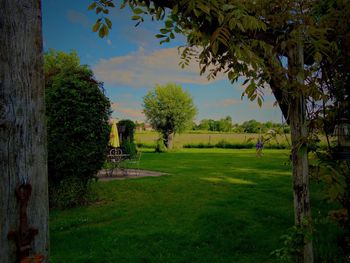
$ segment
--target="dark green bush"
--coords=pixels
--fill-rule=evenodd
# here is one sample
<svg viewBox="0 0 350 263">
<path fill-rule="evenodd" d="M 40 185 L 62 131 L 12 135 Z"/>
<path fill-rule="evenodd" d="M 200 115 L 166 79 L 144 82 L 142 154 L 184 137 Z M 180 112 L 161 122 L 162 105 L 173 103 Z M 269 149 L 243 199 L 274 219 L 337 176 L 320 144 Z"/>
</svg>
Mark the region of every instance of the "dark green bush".
<svg viewBox="0 0 350 263">
<path fill-rule="evenodd" d="M 123 151 L 123 153 L 129 154 L 131 158 L 132 157 L 135 156 L 137 152 L 136 145 L 133 140 L 132 142 L 128 137 L 128 139 L 124 139 L 122 143 L 121 147 Z"/>
<path fill-rule="evenodd" d="M 155 152 L 162 153 L 167 151 L 166 147 L 165 146 L 162 138 L 159 138 L 156 142 Z"/>
<path fill-rule="evenodd" d="M 218 144 L 203 143 L 191 144 L 187 144 L 183 145 L 183 148 L 216 148 L 235 149 L 251 149 L 255 148 L 255 143 L 251 142 L 235 143 L 231 143 L 224 140 L 222 140 L 217 143 Z M 289 149 L 289 146 L 286 144 L 265 144 L 264 147 L 266 149 Z"/>
<path fill-rule="evenodd" d="M 126 119 L 127 120 L 120 120 L 118 123 L 118 129 L 119 133 L 122 129 L 122 139 L 129 139 L 130 141 L 134 141 L 134 137 L 136 126 L 134 122 Z"/>
<path fill-rule="evenodd" d="M 135 131 L 136 126 L 134 122 L 130 120 L 122 120 L 118 122 L 118 132 L 122 134 L 121 139 L 121 147 L 124 153 L 128 154 L 132 157 L 133 156 L 137 153 L 136 145 L 134 141 L 134 137 Z"/>
<path fill-rule="evenodd" d="M 140 148 L 145 148 L 154 149 L 156 146 L 156 144 L 152 143 L 139 143 L 141 142 L 137 143 L 137 147 Z"/>
<path fill-rule="evenodd" d="M 62 52 L 50 51 L 45 57 L 46 94 L 48 138 L 48 167 L 50 199 L 50 206 L 70 207 L 80 203 L 86 198 L 89 183 L 94 177 L 103 164 L 109 137 L 109 127 L 108 122 L 110 110 L 110 104 L 102 90 L 102 84 L 94 79 L 92 71 L 86 66 L 81 66 L 76 53 L 66 54 Z"/>
</svg>

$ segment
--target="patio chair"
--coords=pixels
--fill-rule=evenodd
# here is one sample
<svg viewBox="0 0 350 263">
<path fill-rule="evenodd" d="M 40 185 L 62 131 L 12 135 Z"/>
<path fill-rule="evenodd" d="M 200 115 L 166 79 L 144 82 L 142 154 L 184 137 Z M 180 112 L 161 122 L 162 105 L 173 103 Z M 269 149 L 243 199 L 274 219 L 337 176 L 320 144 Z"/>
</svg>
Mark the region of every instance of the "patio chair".
<svg viewBox="0 0 350 263">
<path fill-rule="evenodd" d="M 140 173 L 139 165 L 141 158 L 142 153 L 139 151 L 133 156 L 126 160 L 121 163 L 123 164 L 121 164 L 126 172 L 127 175 L 134 175 L 138 176 Z"/>
</svg>

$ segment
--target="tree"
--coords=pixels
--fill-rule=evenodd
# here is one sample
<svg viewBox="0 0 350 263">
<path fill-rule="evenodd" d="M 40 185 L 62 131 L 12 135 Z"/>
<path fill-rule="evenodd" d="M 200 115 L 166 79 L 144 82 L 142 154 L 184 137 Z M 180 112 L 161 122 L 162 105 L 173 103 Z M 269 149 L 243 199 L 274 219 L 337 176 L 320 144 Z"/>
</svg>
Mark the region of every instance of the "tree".
<svg viewBox="0 0 350 263">
<path fill-rule="evenodd" d="M 22 244 L 19 244 L 23 250 L 23 254 L 29 253 L 31 247 L 31 253 L 44 256 L 44 262 L 48 261 L 49 240 L 48 235 L 48 205 L 47 172 L 46 134 L 44 92 L 43 52 L 42 45 L 41 12 L 40 1 L 34 0 L 17 1 L 9 0 L 2 0 L 0 4 L 0 105 L 0 240 L 0 258 L 2 263 L 16 262 L 16 256 L 18 252 L 15 239 L 8 239 L 8 233 L 12 230 L 19 234 L 20 220 L 20 205 L 15 194 L 16 187 L 22 186 L 22 190 L 29 189 L 28 185 L 31 184 L 31 193 L 26 209 L 28 221 L 28 227 L 36 229 L 37 233 L 32 240 L 27 240 L 21 235 Z M 21 229 L 27 234 L 26 229 Z"/>
<path fill-rule="evenodd" d="M 125 0 L 123 6 L 128 4 L 134 12 L 133 18 L 138 24 L 143 21 L 143 15 L 151 15 L 153 19 L 165 20 L 165 25 L 157 36 L 161 39 L 161 43 L 168 42 L 175 37 L 175 33 L 184 33 L 187 37 L 187 45 L 183 50 L 183 66 L 189 63 L 190 58 L 197 57 L 204 73 L 209 67 L 209 77 L 214 78 L 220 70 L 226 72 L 232 82 L 237 81 L 239 76 L 244 76 L 246 88 L 244 93 L 252 100 L 256 100 L 260 106 L 263 101 L 263 89 L 268 83 L 286 120 L 290 124 L 292 145 L 291 158 L 293 165 L 293 184 L 295 219 L 296 227 L 304 228 L 310 225 L 311 215 L 309 193 L 308 160 L 307 149 L 309 136 L 308 131 L 306 113 L 306 100 L 318 101 L 323 95 L 317 81 L 321 61 L 330 58 L 334 51 L 327 35 L 327 29 L 320 22 L 320 18 L 315 11 L 319 8 L 320 0 L 303 1 L 297 0 L 284 2 L 263 0 L 253 1 L 238 0 L 234 1 L 218 0 L 203 1 L 173 0 L 165 1 L 155 0 L 151 1 Z M 302 245 L 301 253 L 296 258 L 296 262 L 313 262 L 313 255 L 312 242 L 305 237 L 305 241 Z M 100 0 L 93 3 L 90 7 L 98 13 L 105 10 L 112 6 L 111 1 Z M 108 23 L 102 23 L 100 18 L 94 27 L 102 37 L 109 32 L 103 25 Z"/>
<path fill-rule="evenodd" d="M 232 118 L 230 116 L 226 116 L 226 117 L 219 120 L 218 123 L 218 131 L 224 132 L 228 132 L 231 131 L 232 127 Z"/>
<path fill-rule="evenodd" d="M 208 131 L 210 128 L 209 120 L 207 119 L 203 119 L 202 121 L 201 119 L 199 126 L 199 130 L 201 130 Z"/>
<path fill-rule="evenodd" d="M 154 129 L 161 133 L 165 146 L 169 149 L 171 149 L 173 145 L 173 138 L 176 133 L 180 133 L 186 129 L 187 127 L 191 125 L 197 111 L 195 106 L 189 93 L 185 91 L 180 86 L 170 83 L 164 86 L 157 85 L 154 90 L 148 92 L 144 98 L 144 111 L 145 115 Z"/>
<path fill-rule="evenodd" d="M 76 52 L 67 53 L 50 50 L 45 56 L 45 79 L 46 93 L 48 141 L 48 160 L 50 205 L 55 206 L 68 207 L 80 204 L 86 200 L 89 184 L 103 164 L 108 145 L 109 133 L 110 129 L 108 123 L 110 112 L 110 102 L 103 92 L 103 84 L 94 79 L 93 72 L 85 65 L 80 65 L 80 61 Z"/>
<path fill-rule="evenodd" d="M 243 124 L 241 125 L 244 130 L 244 132 L 249 133 L 257 133 L 261 132 L 261 123 L 260 123 L 255 120 L 251 120 L 243 122 Z"/>
</svg>

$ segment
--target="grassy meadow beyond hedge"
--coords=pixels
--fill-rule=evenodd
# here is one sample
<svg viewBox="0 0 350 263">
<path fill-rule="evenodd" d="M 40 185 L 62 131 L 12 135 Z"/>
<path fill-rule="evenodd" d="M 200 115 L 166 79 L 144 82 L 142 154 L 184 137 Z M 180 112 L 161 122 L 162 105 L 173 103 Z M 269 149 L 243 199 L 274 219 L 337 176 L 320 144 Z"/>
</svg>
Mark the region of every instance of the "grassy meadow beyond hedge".
<svg viewBox="0 0 350 263">
<path fill-rule="evenodd" d="M 249 134 L 245 133 L 241 134 L 233 133 L 221 133 L 199 132 L 190 132 L 181 134 L 177 134 L 174 139 L 174 148 L 211 148 L 215 147 L 220 148 L 254 148 L 259 134 Z M 157 132 L 150 131 L 146 132 L 137 132 L 135 138 L 136 142 L 139 147 L 150 148 L 154 148 L 156 144 L 156 140 L 159 138 L 159 134 Z M 286 134 L 287 135 L 279 135 L 274 139 L 265 144 L 265 148 L 284 149 L 289 147 L 290 135 Z"/>
</svg>

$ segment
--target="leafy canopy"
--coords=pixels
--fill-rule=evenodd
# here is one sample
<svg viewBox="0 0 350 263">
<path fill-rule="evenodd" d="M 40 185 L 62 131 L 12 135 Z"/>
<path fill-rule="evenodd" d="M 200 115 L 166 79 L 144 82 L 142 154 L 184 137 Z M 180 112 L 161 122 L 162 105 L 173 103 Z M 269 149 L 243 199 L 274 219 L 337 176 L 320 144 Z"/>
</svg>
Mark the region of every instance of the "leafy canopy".
<svg viewBox="0 0 350 263">
<path fill-rule="evenodd" d="M 145 16 L 150 16 L 156 20 L 164 20 L 164 26 L 156 36 L 161 39 L 161 43 L 168 42 L 175 37 L 178 32 L 187 36 L 187 44 L 182 50 L 182 66 L 188 64 L 191 58 L 197 58 L 202 68 L 201 73 L 208 72 L 208 78 L 214 78 L 219 71 L 224 71 L 232 82 L 237 81 L 240 76 L 244 76 L 246 89 L 242 96 L 246 95 L 252 100 L 256 99 L 259 105 L 263 104 L 264 89 L 268 83 L 271 88 L 286 119 L 288 119 L 288 107 L 293 96 L 300 94 L 318 100 L 323 96 L 315 80 L 315 74 L 319 69 L 321 61 L 335 53 L 335 44 L 327 40 L 327 33 L 330 29 L 320 22 L 320 17 L 317 12 L 321 1 L 296 1 L 260 0 L 253 1 L 237 0 L 195 0 L 164 1 L 156 0 L 151 1 L 129 0 L 124 0 L 120 7 L 129 6 L 135 15 L 131 18 L 139 23 L 143 21 Z M 294 59 L 295 54 L 289 52 L 296 49 L 299 44 L 303 47 L 306 67 L 296 69 L 292 64 L 285 66 L 289 61 Z M 95 0 L 91 7 L 97 11 L 97 7 L 107 10 L 111 7 L 110 0 Z M 305 82 L 295 82 L 296 78 L 303 78 Z"/>
<path fill-rule="evenodd" d="M 193 103 L 192 98 L 189 93 L 183 90 L 182 87 L 173 83 L 169 83 L 164 86 L 157 85 L 154 90 L 148 92 L 144 98 L 144 112 L 146 117 L 154 129 L 166 136 L 172 134 L 180 133 L 190 126 L 197 112 L 197 110 Z"/>
</svg>

